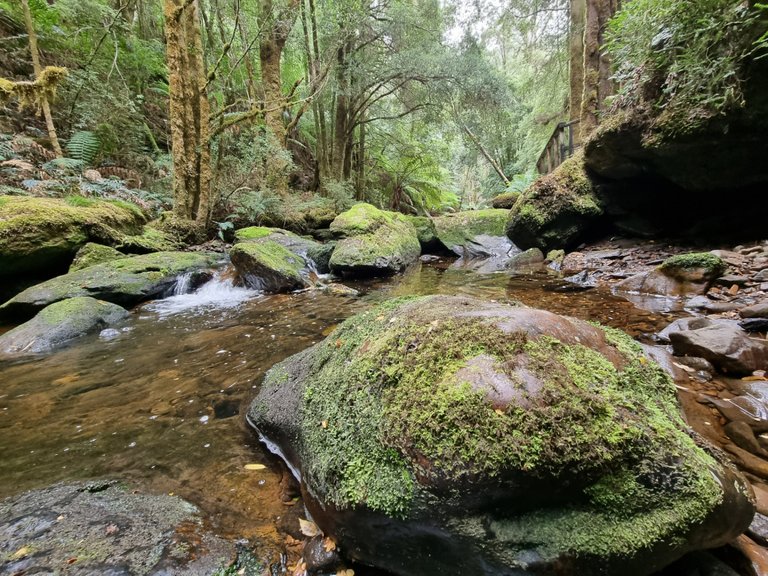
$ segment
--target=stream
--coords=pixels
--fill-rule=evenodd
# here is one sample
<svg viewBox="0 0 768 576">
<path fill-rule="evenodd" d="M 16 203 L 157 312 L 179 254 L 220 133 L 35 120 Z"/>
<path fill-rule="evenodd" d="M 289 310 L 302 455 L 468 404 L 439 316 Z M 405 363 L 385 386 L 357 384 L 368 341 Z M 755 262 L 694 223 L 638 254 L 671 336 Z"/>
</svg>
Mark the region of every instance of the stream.
<svg viewBox="0 0 768 576">
<path fill-rule="evenodd" d="M 621 329 L 642 340 L 679 316 L 677 312 L 647 312 L 603 289 L 564 293 L 555 275 L 480 274 L 439 264 L 422 264 L 395 279 L 347 282 L 360 293 L 359 297 L 320 291 L 265 296 L 217 278 L 197 291 L 146 304 L 134 310 L 130 319 L 115 329 L 81 339 L 75 345 L 47 356 L 21 362 L 0 364 L 0 499 L 61 481 L 105 477 L 123 479 L 142 491 L 173 493 L 197 505 L 214 531 L 224 537 L 259 539 L 279 546 L 284 536 L 279 523 L 287 508 L 280 500 L 279 477 L 274 461 L 245 424 L 243 415 L 265 371 L 274 364 L 324 338 L 341 320 L 395 295 L 459 294 L 501 301 L 519 301 L 527 305 L 604 323 Z M 267 463 L 266 469 L 247 470 L 248 463 Z"/>
</svg>

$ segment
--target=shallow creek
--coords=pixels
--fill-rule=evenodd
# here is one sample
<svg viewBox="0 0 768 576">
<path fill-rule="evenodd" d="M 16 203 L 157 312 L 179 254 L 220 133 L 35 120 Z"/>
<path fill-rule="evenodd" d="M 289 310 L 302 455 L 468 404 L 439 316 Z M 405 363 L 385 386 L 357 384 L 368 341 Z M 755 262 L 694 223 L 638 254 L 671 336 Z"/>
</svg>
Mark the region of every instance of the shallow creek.
<svg viewBox="0 0 768 576">
<path fill-rule="evenodd" d="M 195 293 L 147 304 L 135 310 L 130 320 L 110 333 L 89 337 L 58 353 L 24 362 L 0 365 L 0 498 L 64 480 L 104 477 L 124 479 L 139 490 L 175 493 L 199 506 L 213 529 L 224 537 L 258 539 L 278 545 L 282 539 L 280 521 L 288 509 L 279 499 L 279 475 L 273 461 L 244 423 L 243 414 L 265 371 L 278 361 L 319 341 L 340 321 L 388 297 L 418 294 L 460 294 L 501 301 L 515 301 L 559 313 L 603 322 L 639 337 L 655 332 L 679 315 L 673 312 L 648 313 L 601 289 L 579 292 L 553 292 L 557 279 L 544 275 L 514 276 L 503 274 L 480 275 L 467 271 L 424 264 L 402 277 L 390 280 L 348 283 L 361 292 L 358 297 L 318 291 L 266 297 L 216 281 Z M 248 463 L 268 464 L 264 470 L 245 470 Z"/>
</svg>

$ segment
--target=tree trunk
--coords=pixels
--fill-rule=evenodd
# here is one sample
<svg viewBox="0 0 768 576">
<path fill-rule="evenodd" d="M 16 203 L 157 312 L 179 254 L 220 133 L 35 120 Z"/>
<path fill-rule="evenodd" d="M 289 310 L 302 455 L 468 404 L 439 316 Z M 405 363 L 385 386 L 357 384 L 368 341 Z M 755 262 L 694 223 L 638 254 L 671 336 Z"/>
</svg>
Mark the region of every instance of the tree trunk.
<svg viewBox="0 0 768 576">
<path fill-rule="evenodd" d="M 181 218 L 192 219 L 204 224 L 208 223 L 212 206 L 211 189 L 210 130 L 210 107 L 205 89 L 206 77 L 198 13 L 197 0 L 164 0 L 167 61 L 169 70 L 170 106 L 169 114 L 174 175 L 173 187 L 174 195 L 174 212 Z"/>
<path fill-rule="evenodd" d="M 587 0 L 586 7 L 584 29 L 584 42 L 583 73 L 584 77 L 580 123 L 580 138 L 584 139 L 597 127 L 605 99 L 614 92 L 614 86 L 610 78 L 610 63 L 606 55 L 601 50 L 604 40 L 605 27 L 619 7 L 619 0 Z"/>
<path fill-rule="evenodd" d="M 347 158 L 349 135 L 349 96 L 350 82 L 347 58 L 348 45 L 346 44 L 337 50 L 337 85 L 335 123 L 334 128 L 333 156 L 331 169 L 333 178 L 339 181 L 345 180 L 345 167 L 349 163 Z"/>
<path fill-rule="evenodd" d="M 43 70 L 41 64 L 40 60 L 36 34 L 28 0 L 22 0 L 22 4 L 32 60 L 35 79 L 39 78 Z M 50 103 L 47 98 L 42 98 L 41 106 L 50 142 L 56 156 L 60 159 L 63 155 L 58 139 L 54 124 L 50 107 Z"/>
<path fill-rule="evenodd" d="M 569 120 L 577 120 L 581 118 L 582 100 L 584 89 L 584 29 L 586 10 L 586 0 L 571 0 L 570 7 L 569 48 L 570 58 Z M 581 131 L 579 123 L 573 126 L 574 145 L 581 145 Z"/>
</svg>

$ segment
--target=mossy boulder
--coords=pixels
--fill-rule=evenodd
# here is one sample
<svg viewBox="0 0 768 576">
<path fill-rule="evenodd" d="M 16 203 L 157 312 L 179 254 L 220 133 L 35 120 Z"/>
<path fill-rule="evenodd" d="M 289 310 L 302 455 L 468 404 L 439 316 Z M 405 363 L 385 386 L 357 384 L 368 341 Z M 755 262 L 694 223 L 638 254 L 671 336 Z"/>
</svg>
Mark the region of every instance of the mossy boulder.
<svg viewBox="0 0 768 576">
<path fill-rule="evenodd" d="M 555 249 L 568 249 L 572 248 L 594 233 L 603 215 L 603 210 L 592 182 L 585 169 L 582 153 L 576 153 L 553 172 L 541 177 L 524 192 L 510 211 L 506 232 L 514 244 L 523 249 L 536 247 L 545 252 Z"/>
<path fill-rule="evenodd" d="M 89 296 L 124 306 L 130 306 L 151 298 L 160 297 L 173 291 L 180 276 L 189 273 L 194 277 L 188 285 L 194 287 L 211 276 L 209 269 L 216 264 L 221 256 L 209 253 L 159 252 L 110 261 L 57 277 L 26 289 L 0 306 L 0 319 L 28 319 L 43 308 L 56 302 L 80 296 Z"/>
<path fill-rule="evenodd" d="M 511 209 L 519 198 L 521 194 L 518 192 L 507 192 L 498 195 L 491 199 L 491 204 L 493 208 L 500 209 Z"/>
<path fill-rule="evenodd" d="M 316 522 L 351 558 L 404 576 L 525 574 L 546 575 L 648 575 L 693 549 L 724 545 L 748 526 L 754 513 L 746 481 L 691 432 L 681 417 L 673 383 L 659 366 L 645 358 L 639 345 L 621 332 L 547 312 L 459 297 L 435 296 L 388 301 L 343 323 L 326 340 L 272 367 L 247 415 L 262 436 L 277 447 L 301 479 L 305 503 Z"/>
<path fill-rule="evenodd" d="M 673 256 L 665 260 L 660 266 L 655 269 L 637 274 L 615 285 L 615 291 L 674 297 L 681 297 L 705 293 L 716 279 L 724 274 L 727 269 L 727 264 L 719 257 L 711 253 L 687 253 Z"/>
<path fill-rule="evenodd" d="M 111 245 L 118 245 L 125 234 L 138 234 L 145 220 L 143 214 L 136 206 L 123 202 L 108 202 L 79 197 L 59 199 L 13 196 L 0 196 L 0 278 L 11 278 L 19 275 L 50 276 L 65 272 L 78 249 L 89 242 Z"/>
<path fill-rule="evenodd" d="M 8 358 L 49 352 L 68 343 L 72 340 L 88 333 L 104 328 L 128 317 L 128 312 L 120 306 L 88 297 L 75 297 L 52 304 L 42 310 L 30 320 L 0 336 L 0 359 L 4 356 Z"/>
<path fill-rule="evenodd" d="M 410 223 L 416 230 L 418 239 L 423 251 L 439 249 L 442 246 L 438 239 L 435 224 L 433 219 L 425 216 L 401 215 L 401 218 Z"/>
<path fill-rule="evenodd" d="M 313 268 L 320 273 L 326 273 L 330 272 L 329 262 L 335 243 L 322 244 L 310 238 L 303 237 L 289 231 L 278 228 L 255 226 L 240 229 L 235 232 L 235 243 L 247 242 L 251 243 L 274 242 L 282 246 L 289 251 L 299 256 L 306 261 L 307 267 Z"/>
<path fill-rule="evenodd" d="M 387 276 L 399 273 L 418 260 L 421 250 L 416 229 L 398 214 L 381 210 L 369 204 L 362 203 L 341 214 L 331 223 L 330 229 L 334 235 L 341 238 L 338 242 L 329 261 L 330 268 L 335 273 L 347 276 Z"/>
<path fill-rule="evenodd" d="M 126 255 L 111 247 L 93 243 L 87 243 L 78 250 L 72 263 L 69 268 L 69 272 L 73 272 L 98 264 L 127 257 Z"/>
<path fill-rule="evenodd" d="M 464 211 L 434 218 L 437 237 L 446 248 L 459 256 L 468 257 L 487 257 L 495 255 L 497 251 L 495 239 L 502 239 L 506 252 L 512 247 L 506 239 L 505 234 L 505 228 L 508 215 L 508 210 L 486 209 L 482 210 Z"/>
<path fill-rule="evenodd" d="M 245 242 L 234 245 L 230 252 L 231 260 L 243 282 L 249 287 L 267 292 L 286 292 L 311 286 L 307 273 L 306 261 L 300 256 L 272 240 L 255 242 Z"/>
</svg>

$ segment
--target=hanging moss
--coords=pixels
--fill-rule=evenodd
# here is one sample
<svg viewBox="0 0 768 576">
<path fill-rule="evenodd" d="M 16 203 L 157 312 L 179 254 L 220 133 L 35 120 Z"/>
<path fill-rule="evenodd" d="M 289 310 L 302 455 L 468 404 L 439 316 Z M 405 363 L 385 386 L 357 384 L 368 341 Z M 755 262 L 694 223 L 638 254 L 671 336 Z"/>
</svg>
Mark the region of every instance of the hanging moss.
<svg viewBox="0 0 768 576">
<path fill-rule="evenodd" d="M 4 103 L 13 98 L 17 99 L 22 107 L 40 109 L 44 101 L 52 101 L 55 97 L 57 87 L 66 76 L 68 72 L 66 68 L 49 66 L 44 69 L 35 81 L 13 81 L 0 77 L 0 102 Z"/>
</svg>

